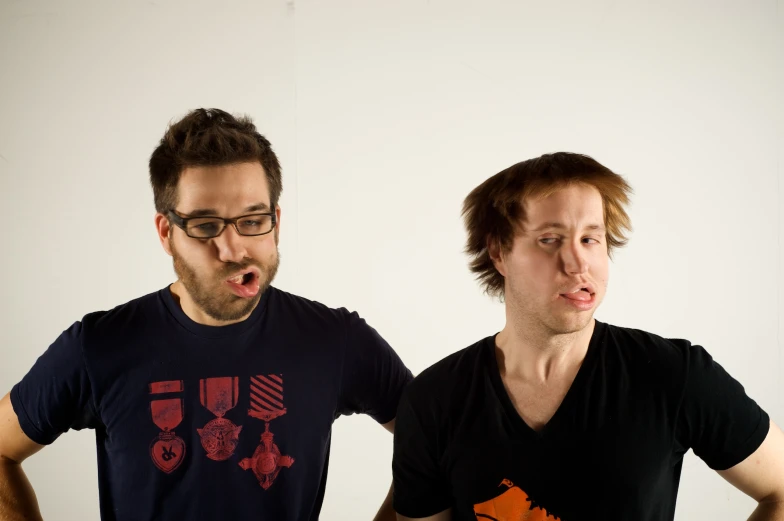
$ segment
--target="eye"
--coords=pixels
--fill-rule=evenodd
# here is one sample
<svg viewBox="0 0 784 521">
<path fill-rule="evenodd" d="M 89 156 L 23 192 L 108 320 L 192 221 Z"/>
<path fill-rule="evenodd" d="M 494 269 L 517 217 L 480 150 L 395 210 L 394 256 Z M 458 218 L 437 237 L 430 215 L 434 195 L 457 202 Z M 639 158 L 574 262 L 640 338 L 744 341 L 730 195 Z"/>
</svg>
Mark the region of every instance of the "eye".
<svg viewBox="0 0 784 521">
<path fill-rule="evenodd" d="M 218 226 L 215 222 L 207 222 L 205 223 L 197 224 L 192 227 L 199 230 L 201 230 L 200 231 L 211 232 L 216 230 Z"/>
<path fill-rule="evenodd" d="M 550 237 L 552 238 L 543 238 L 539 240 L 540 243 L 546 245 L 551 245 L 556 243 L 556 242 L 560 240 L 558 238 L 554 238 Z"/>
<path fill-rule="evenodd" d="M 237 222 L 241 233 L 248 235 L 258 235 L 270 231 L 272 227 L 272 220 L 271 215 L 259 214 L 257 215 L 252 215 L 244 216 Z"/>
<path fill-rule="evenodd" d="M 601 242 L 597 239 L 592 237 L 585 237 L 584 239 L 583 237 L 583 242 L 589 244 L 598 244 Z"/>
</svg>

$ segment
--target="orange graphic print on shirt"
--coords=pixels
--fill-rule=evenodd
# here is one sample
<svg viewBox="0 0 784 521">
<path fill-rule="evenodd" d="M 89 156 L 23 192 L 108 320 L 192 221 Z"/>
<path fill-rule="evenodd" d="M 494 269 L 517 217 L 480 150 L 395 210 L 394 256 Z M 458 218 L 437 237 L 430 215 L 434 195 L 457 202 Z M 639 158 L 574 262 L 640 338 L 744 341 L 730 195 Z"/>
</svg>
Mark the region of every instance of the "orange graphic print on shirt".
<svg viewBox="0 0 784 521">
<path fill-rule="evenodd" d="M 495 521 L 549 521 L 560 520 L 560 518 L 532 500 L 528 494 L 510 481 L 505 479 L 500 485 L 507 489 L 497 497 L 474 506 L 474 511 L 478 521 L 490 520 Z"/>
</svg>

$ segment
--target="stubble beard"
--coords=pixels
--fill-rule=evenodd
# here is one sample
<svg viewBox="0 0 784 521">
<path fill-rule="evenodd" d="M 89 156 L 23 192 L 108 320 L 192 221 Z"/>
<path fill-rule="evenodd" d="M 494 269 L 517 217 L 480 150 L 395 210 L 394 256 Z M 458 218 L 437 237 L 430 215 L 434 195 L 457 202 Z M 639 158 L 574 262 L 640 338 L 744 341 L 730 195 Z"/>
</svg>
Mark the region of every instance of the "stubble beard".
<svg viewBox="0 0 784 521">
<path fill-rule="evenodd" d="M 273 281 L 278 269 L 280 260 L 276 242 L 276 247 L 273 255 L 263 263 L 253 259 L 247 259 L 240 263 L 229 262 L 224 264 L 223 268 L 209 281 L 204 281 L 205 277 L 199 275 L 196 271 L 177 251 L 173 240 L 170 244 L 173 260 L 174 271 L 196 306 L 212 319 L 219 321 L 237 321 L 247 316 L 255 309 L 264 293 L 269 287 Z M 223 286 L 228 276 L 254 265 L 260 270 L 259 281 L 259 291 L 253 298 L 242 298 L 227 291 Z"/>
</svg>

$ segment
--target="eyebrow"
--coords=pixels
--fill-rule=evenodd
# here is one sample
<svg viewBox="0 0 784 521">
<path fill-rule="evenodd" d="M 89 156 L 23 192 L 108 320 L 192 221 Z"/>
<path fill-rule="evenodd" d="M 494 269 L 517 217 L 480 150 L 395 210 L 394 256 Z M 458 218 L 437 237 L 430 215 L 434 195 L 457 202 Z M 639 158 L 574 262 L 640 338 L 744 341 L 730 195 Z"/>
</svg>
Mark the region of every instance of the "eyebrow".
<svg viewBox="0 0 784 521">
<path fill-rule="evenodd" d="M 188 217 L 194 217 L 217 216 L 218 213 L 217 210 L 210 208 L 200 208 L 187 213 Z M 243 210 L 243 214 L 251 213 L 256 212 L 270 212 L 269 206 L 265 203 L 258 203 L 247 207 Z"/>
<path fill-rule="evenodd" d="M 535 232 L 542 231 L 548 229 L 567 229 L 567 226 L 561 223 L 557 222 L 546 222 L 536 228 L 527 231 Z M 603 225 L 595 224 L 591 224 L 584 227 L 584 229 L 590 230 L 605 231 L 605 227 Z"/>
</svg>

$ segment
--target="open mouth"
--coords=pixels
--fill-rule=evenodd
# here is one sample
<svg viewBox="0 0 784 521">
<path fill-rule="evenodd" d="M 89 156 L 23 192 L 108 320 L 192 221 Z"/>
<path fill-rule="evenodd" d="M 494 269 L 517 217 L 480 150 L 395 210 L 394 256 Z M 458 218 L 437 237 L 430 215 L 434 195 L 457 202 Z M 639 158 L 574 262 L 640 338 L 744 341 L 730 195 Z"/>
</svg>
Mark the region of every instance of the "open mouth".
<svg viewBox="0 0 784 521">
<path fill-rule="evenodd" d="M 252 281 L 255 277 L 254 273 L 249 272 L 240 275 L 231 279 L 228 279 L 228 283 L 229 282 L 240 285 L 246 285 Z"/>
<path fill-rule="evenodd" d="M 237 274 L 233 277 L 225 280 L 231 290 L 238 296 L 245 298 L 255 296 L 258 292 L 260 288 L 260 271 L 256 268 L 251 268 Z"/>
</svg>

